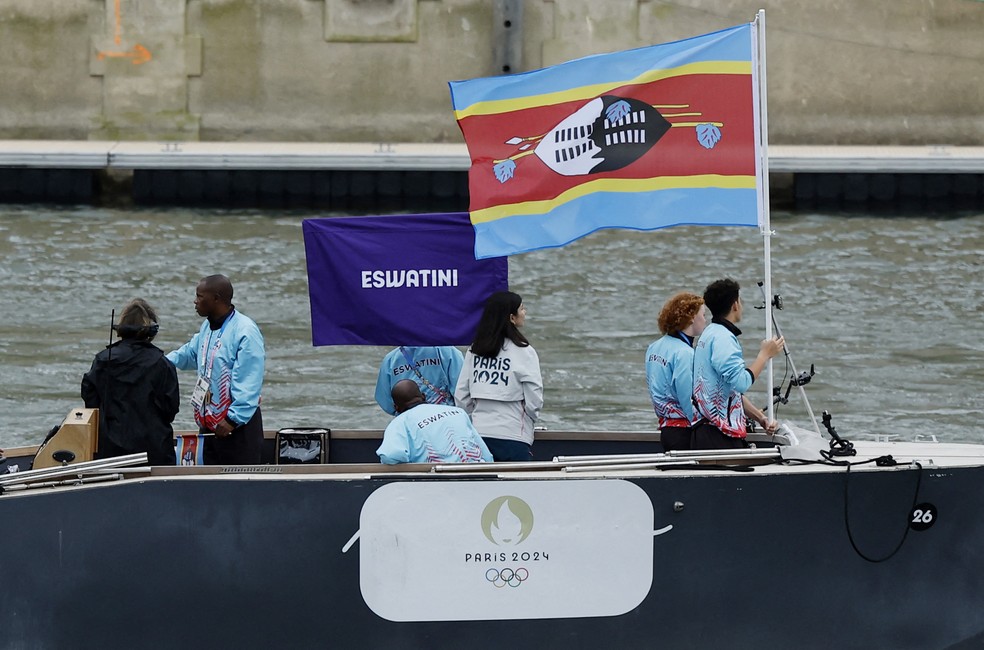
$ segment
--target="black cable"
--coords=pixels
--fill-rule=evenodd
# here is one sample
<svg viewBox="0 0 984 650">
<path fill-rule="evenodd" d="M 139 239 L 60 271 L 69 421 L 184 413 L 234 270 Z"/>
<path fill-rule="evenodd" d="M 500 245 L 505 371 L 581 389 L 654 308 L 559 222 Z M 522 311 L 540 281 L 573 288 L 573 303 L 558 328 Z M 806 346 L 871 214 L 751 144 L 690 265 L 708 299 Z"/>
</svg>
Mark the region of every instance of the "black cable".
<svg viewBox="0 0 984 650">
<path fill-rule="evenodd" d="M 787 351 L 783 356 L 784 360 L 784 367 L 781 380 L 778 386 L 773 389 L 774 393 L 772 397 L 773 404 L 772 411 L 772 420 L 778 420 L 778 412 L 779 408 L 783 403 L 783 399 L 776 399 L 782 397 L 782 389 L 787 376 L 792 379 L 789 367 L 789 356 Z M 773 322 L 775 326 L 775 320 L 773 317 Z"/>
<path fill-rule="evenodd" d="M 830 453 L 820 450 L 824 460 L 820 461 L 801 459 L 791 459 L 782 461 L 789 464 L 841 466 L 846 467 L 844 489 L 844 514 L 846 531 L 853 550 L 863 559 L 873 563 L 883 562 L 894 556 L 902 547 L 909 531 L 909 524 L 907 520 L 905 530 L 901 539 L 895 549 L 885 557 L 878 559 L 870 558 L 858 548 L 851 531 L 849 516 L 849 476 L 851 467 L 874 463 L 880 467 L 886 467 L 898 465 L 897 461 L 890 455 L 883 456 L 863 461 L 855 462 L 834 460 Z M 911 461 L 917 468 L 917 480 L 910 513 L 914 510 L 919 501 L 919 492 L 921 485 L 922 465 L 917 461 Z"/>
<path fill-rule="evenodd" d="M 870 558 L 859 549 L 852 535 L 849 516 L 849 478 L 851 463 L 847 463 L 847 469 L 845 473 L 844 494 L 844 512 L 846 531 L 853 550 L 863 559 L 872 563 L 880 563 L 892 558 L 903 546 L 910 528 L 908 520 L 906 522 L 905 530 L 897 546 L 885 557 L 878 559 Z M 910 513 L 914 510 L 918 502 L 919 490 L 921 485 L 922 465 L 917 461 L 913 461 L 917 468 L 917 481 Z M 872 460 L 879 466 L 890 466 L 898 463 L 890 456 L 884 456 Z"/>
</svg>

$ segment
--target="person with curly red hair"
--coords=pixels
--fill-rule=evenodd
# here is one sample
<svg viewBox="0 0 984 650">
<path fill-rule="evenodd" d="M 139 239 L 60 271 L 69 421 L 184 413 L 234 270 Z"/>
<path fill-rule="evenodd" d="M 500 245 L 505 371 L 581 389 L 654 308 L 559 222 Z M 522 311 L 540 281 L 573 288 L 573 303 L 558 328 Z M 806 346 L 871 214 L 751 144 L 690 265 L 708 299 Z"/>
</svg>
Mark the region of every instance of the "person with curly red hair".
<svg viewBox="0 0 984 650">
<path fill-rule="evenodd" d="M 650 397 L 657 417 L 664 451 L 691 449 L 691 428 L 694 417 L 692 401 L 694 340 L 702 333 L 706 324 L 703 299 L 698 295 L 687 292 L 681 292 L 672 296 L 664 305 L 658 317 L 658 325 L 663 336 L 649 345 L 646 355 L 646 374 Z"/>
</svg>

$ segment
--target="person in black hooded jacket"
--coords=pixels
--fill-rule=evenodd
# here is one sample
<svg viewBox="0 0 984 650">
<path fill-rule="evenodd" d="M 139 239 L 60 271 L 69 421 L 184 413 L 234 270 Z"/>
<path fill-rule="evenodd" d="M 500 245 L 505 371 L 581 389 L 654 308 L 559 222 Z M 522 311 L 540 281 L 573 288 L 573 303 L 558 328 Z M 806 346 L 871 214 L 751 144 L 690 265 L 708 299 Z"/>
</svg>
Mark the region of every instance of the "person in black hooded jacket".
<svg viewBox="0 0 984 650">
<path fill-rule="evenodd" d="M 98 458 L 106 458 L 146 451 L 150 465 L 176 465 L 172 423 L 179 410 L 179 386 L 175 367 L 152 342 L 159 329 L 157 315 L 147 302 L 138 298 L 129 302 L 123 309 L 118 322 L 113 328 L 121 338 L 96 355 L 89 371 L 82 378 L 81 395 L 86 407 L 99 409 L 99 427 Z"/>
</svg>

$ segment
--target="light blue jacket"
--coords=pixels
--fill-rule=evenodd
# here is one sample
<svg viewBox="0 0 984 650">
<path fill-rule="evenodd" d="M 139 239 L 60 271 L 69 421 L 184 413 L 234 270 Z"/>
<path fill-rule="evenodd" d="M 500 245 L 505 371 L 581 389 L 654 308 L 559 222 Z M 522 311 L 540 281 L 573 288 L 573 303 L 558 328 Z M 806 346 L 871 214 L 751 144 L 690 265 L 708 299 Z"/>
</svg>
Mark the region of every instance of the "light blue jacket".
<svg viewBox="0 0 984 650">
<path fill-rule="evenodd" d="M 694 397 L 697 407 L 696 418 L 704 418 L 728 436 L 745 438 L 747 430 L 741 395 L 751 387 L 753 380 L 751 372 L 745 365 L 741 346 L 734 331 L 716 321 L 708 325 L 700 337 L 694 353 Z"/>
<path fill-rule="evenodd" d="M 385 429 L 382 445 L 376 450 L 381 462 L 387 464 L 408 463 L 453 463 L 492 462 L 493 457 L 464 410 L 457 407 L 424 403 L 416 406 L 396 416 Z"/>
<path fill-rule="evenodd" d="M 195 420 L 198 425 L 212 431 L 218 423 L 227 417 L 238 426 L 247 423 L 253 416 L 260 403 L 265 361 L 264 340 L 256 322 L 234 309 L 218 330 L 212 331 L 207 318 L 190 341 L 166 356 L 180 370 L 196 369 L 199 377 L 208 377 L 210 386 L 211 398 L 204 406 L 204 413 L 195 408 Z"/>
<path fill-rule="evenodd" d="M 647 382 L 652 403 L 657 416 L 659 428 L 668 427 L 689 427 L 694 420 L 691 396 L 693 392 L 693 365 L 694 351 L 690 344 L 683 339 L 686 335 L 665 335 L 649 345 L 646 354 L 646 370 Z"/>
<path fill-rule="evenodd" d="M 463 365 L 463 354 L 454 346 L 402 346 L 391 351 L 384 357 L 379 370 L 375 391 L 375 398 L 380 407 L 388 413 L 395 416 L 396 412 L 391 393 L 393 387 L 399 380 L 410 379 L 417 383 L 427 403 L 455 405 L 453 394 Z"/>
</svg>

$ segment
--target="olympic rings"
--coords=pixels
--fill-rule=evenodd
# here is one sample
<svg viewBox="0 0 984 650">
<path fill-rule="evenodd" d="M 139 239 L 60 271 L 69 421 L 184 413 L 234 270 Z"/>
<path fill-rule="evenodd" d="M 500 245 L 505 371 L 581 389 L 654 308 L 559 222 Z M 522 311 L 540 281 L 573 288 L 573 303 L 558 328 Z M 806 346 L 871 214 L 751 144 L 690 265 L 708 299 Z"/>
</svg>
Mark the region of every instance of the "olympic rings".
<svg viewBox="0 0 984 650">
<path fill-rule="evenodd" d="M 500 570 L 493 568 L 488 569 L 485 574 L 486 580 L 490 582 L 497 588 L 501 588 L 507 585 L 514 588 L 517 587 L 529 578 L 529 572 L 526 568 L 522 567 L 515 569 L 507 568 Z"/>
</svg>

